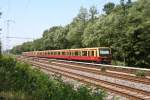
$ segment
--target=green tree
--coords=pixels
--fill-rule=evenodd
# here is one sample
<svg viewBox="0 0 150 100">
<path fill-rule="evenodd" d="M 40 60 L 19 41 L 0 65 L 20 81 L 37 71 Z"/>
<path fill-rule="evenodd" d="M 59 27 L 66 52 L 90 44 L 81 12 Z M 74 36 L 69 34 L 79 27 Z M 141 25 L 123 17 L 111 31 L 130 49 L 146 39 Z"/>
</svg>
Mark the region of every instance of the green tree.
<svg viewBox="0 0 150 100">
<path fill-rule="evenodd" d="M 111 13 L 115 6 L 115 4 L 111 2 L 110 2 L 106 4 L 105 3 L 103 10 L 103 12 L 104 10 L 106 14 L 110 14 Z"/>
<path fill-rule="evenodd" d="M 93 7 L 90 7 L 89 12 L 90 20 L 93 22 L 96 17 L 96 16 L 98 13 L 97 8 L 95 6 L 91 6 Z"/>
<path fill-rule="evenodd" d="M 83 22 L 84 26 L 88 20 L 88 12 L 86 8 L 82 7 L 81 7 L 79 11 L 79 14 L 77 16 L 77 20 L 81 22 Z"/>
<path fill-rule="evenodd" d="M 69 41 L 71 46 L 69 47 L 72 48 L 78 48 L 82 47 L 82 42 L 81 44 L 82 39 L 83 31 L 84 33 L 84 28 L 85 28 L 83 23 L 82 22 L 78 22 L 76 26 L 74 27 L 70 26 L 70 28 L 66 38 L 67 38 L 68 42 Z"/>
<path fill-rule="evenodd" d="M 2 45 L 0 40 L 0 58 L 2 54 Z"/>
<path fill-rule="evenodd" d="M 0 39 L 0 58 L 2 54 L 2 44 Z M 1 19 L 2 12 L 0 12 L 0 17 Z M 0 27 L 0 32 L 1 32 L 1 28 Z M 0 38 L 1 40 L 1 36 Z M 0 33 L 0 34 L 1 34 L 1 33 Z"/>
<path fill-rule="evenodd" d="M 127 2 L 127 4 L 131 4 L 132 2 L 133 1 L 129 0 Z"/>
</svg>

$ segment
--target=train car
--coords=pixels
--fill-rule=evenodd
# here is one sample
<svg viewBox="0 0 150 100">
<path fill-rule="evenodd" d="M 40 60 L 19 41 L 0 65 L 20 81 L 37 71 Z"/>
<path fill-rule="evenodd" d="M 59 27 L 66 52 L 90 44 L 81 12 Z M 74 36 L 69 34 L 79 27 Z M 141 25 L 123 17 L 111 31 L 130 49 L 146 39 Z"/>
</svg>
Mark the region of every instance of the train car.
<svg viewBox="0 0 150 100">
<path fill-rule="evenodd" d="M 110 64 L 111 62 L 112 57 L 111 56 L 111 49 L 107 47 L 96 47 L 94 48 L 87 48 L 71 49 L 55 50 L 38 51 L 24 52 L 23 53 L 24 56 L 37 57 L 46 58 L 61 59 L 71 60 L 84 61 L 89 61 L 93 62 L 102 63 Z"/>
</svg>

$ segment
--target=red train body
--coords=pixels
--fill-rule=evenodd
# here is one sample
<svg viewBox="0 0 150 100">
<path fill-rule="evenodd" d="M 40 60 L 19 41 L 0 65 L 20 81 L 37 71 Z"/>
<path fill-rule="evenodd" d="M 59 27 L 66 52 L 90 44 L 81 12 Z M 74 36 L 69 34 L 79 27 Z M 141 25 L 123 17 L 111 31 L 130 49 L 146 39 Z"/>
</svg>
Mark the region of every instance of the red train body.
<svg viewBox="0 0 150 100">
<path fill-rule="evenodd" d="M 111 55 L 111 49 L 107 47 L 97 47 L 93 48 L 88 48 L 72 49 L 57 50 L 53 50 L 39 51 L 23 52 L 23 55 L 26 56 L 34 57 L 47 58 L 60 59 L 71 60 L 84 61 L 88 61 L 100 63 L 105 63 L 110 64 L 112 59 L 110 58 L 112 58 Z"/>
</svg>

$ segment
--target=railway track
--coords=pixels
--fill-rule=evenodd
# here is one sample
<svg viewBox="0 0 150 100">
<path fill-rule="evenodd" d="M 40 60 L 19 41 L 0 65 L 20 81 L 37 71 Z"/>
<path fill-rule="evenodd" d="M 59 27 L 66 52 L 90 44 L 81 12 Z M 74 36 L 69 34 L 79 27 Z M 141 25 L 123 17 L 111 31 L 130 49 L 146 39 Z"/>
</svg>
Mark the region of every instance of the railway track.
<svg viewBox="0 0 150 100">
<path fill-rule="evenodd" d="M 31 61 L 27 60 L 26 61 L 27 63 L 31 63 L 33 65 L 43 69 L 49 71 L 69 77 L 74 79 L 79 80 L 83 82 L 97 86 L 103 87 L 104 88 L 109 91 L 114 92 L 118 94 L 122 95 L 130 99 L 135 100 L 150 100 L 150 93 L 147 91 L 142 90 L 126 86 L 114 83 L 113 83 L 106 81 L 102 80 L 87 76 L 77 73 L 70 71 L 72 70 L 76 70 L 85 71 L 89 73 L 93 73 L 100 74 L 102 73 L 98 73 L 94 70 L 90 71 L 88 71 L 92 69 L 87 69 L 86 68 L 86 71 L 84 67 L 80 68 L 79 66 L 75 67 L 71 66 L 65 67 L 67 65 L 58 64 L 54 63 L 52 64 L 51 62 L 51 66 L 47 61 L 47 63 L 43 61 L 44 62 L 40 62 L 29 60 Z"/>
<path fill-rule="evenodd" d="M 148 76 L 150 79 L 150 69 L 140 68 L 130 67 L 124 66 L 126 67 L 122 66 L 111 65 L 99 64 L 92 63 L 82 62 L 74 61 L 62 60 L 54 59 L 42 58 L 32 57 L 35 59 L 46 60 L 53 61 L 62 62 L 75 65 L 79 66 L 77 65 L 81 66 L 81 65 L 85 67 L 89 67 L 92 68 L 90 67 L 94 68 L 98 68 L 99 69 L 103 67 L 107 67 L 105 68 L 110 71 L 115 71 L 125 73 L 129 75 L 129 74 L 133 75 L 138 71 L 144 71 L 146 76 Z"/>
<path fill-rule="evenodd" d="M 133 82 L 144 84 L 150 85 L 150 79 L 148 78 L 141 77 L 143 78 L 139 77 L 137 77 L 132 75 L 132 76 L 128 74 L 119 73 L 115 73 L 117 72 L 115 71 L 116 72 L 112 71 L 107 70 L 109 71 L 105 70 L 107 71 L 101 71 L 101 69 L 99 68 L 87 67 L 80 65 L 69 64 L 62 62 L 64 63 L 60 62 L 54 62 L 56 61 L 52 62 L 49 62 L 49 61 L 45 59 L 46 60 L 41 59 L 43 60 L 38 60 L 39 62 L 43 62 L 48 64 L 55 65 L 67 68 L 78 70 L 84 71 L 100 75 L 103 75 L 111 77 L 120 79 L 125 80 L 127 80 Z"/>
</svg>

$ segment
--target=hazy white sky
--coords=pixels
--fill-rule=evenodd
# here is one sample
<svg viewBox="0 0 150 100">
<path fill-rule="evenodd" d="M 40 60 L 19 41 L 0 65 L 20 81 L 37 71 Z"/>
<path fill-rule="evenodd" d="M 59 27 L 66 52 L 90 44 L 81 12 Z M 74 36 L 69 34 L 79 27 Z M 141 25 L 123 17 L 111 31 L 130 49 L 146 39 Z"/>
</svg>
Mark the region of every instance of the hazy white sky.
<svg viewBox="0 0 150 100">
<path fill-rule="evenodd" d="M 0 11 L 3 13 L 0 20 L 0 27 L 2 27 L 2 34 L 1 36 L 3 45 L 3 49 L 10 48 L 11 48 L 16 45 L 20 44 L 26 41 L 29 41 L 29 39 L 16 39 L 10 38 L 12 39 L 6 39 L 7 35 L 7 20 L 13 20 L 9 22 L 9 37 L 19 37 L 32 38 L 34 39 L 39 38 L 41 37 L 44 30 L 56 25 L 64 25 L 62 26 L 69 24 L 72 20 L 77 14 L 81 6 L 88 8 L 93 5 L 95 5 L 100 13 L 102 12 L 103 5 L 109 2 L 119 3 L 121 1 L 119 0 L 0 0 Z"/>
</svg>

